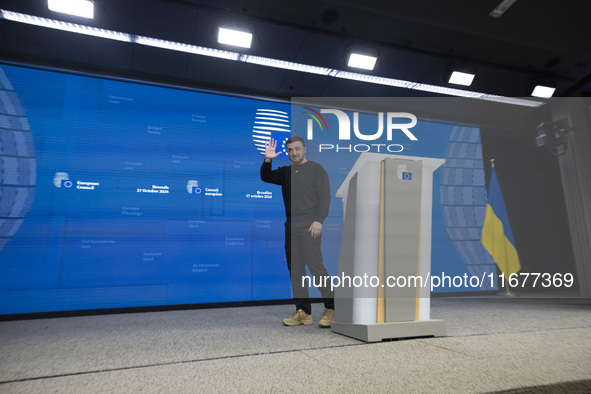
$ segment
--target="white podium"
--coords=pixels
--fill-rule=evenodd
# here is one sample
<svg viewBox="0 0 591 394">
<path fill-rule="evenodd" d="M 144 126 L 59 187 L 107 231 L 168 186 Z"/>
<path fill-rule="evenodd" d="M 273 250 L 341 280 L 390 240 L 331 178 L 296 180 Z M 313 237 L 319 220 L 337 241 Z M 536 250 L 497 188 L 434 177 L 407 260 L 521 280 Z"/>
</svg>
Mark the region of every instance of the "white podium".
<svg viewBox="0 0 591 394">
<path fill-rule="evenodd" d="M 430 319 L 430 276 L 433 174 L 446 160 L 441 159 L 373 153 L 362 153 L 335 195 L 343 198 L 344 220 L 338 275 L 341 281 L 335 288 L 335 320 L 331 326 L 334 332 L 368 342 L 375 342 L 387 339 L 445 335 L 445 321 Z"/>
</svg>

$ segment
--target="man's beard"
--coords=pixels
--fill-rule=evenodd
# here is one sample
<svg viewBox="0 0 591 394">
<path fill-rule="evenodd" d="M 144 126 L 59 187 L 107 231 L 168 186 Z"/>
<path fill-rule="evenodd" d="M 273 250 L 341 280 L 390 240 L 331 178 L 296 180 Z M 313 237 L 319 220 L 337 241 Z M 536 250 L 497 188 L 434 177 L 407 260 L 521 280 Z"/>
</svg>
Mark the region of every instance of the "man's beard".
<svg viewBox="0 0 591 394">
<path fill-rule="evenodd" d="M 296 160 L 296 158 L 290 158 L 290 159 L 292 163 L 292 164 L 296 164 L 296 165 L 300 164 L 303 160 L 303 156 L 299 156 Z"/>
</svg>

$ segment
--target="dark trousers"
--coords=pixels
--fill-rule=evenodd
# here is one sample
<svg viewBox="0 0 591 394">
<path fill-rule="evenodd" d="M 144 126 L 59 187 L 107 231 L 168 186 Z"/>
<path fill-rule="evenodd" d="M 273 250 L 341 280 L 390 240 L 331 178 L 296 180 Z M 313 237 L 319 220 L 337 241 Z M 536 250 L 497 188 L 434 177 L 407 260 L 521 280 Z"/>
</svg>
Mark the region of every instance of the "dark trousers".
<svg viewBox="0 0 591 394">
<path fill-rule="evenodd" d="M 311 304 L 307 285 L 308 279 L 302 286 L 302 277 L 307 277 L 306 265 L 312 277 L 316 277 L 316 282 L 311 282 L 318 284 L 325 282 L 323 278 L 328 277 L 328 273 L 323 264 L 323 259 L 321 249 L 321 238 L 312 238 L 311 234 L 308 230 L 312 221 L 295 222 L 297 221 L 289 221 L 285 223 L 285 248 L 288 268 L 290 273 L 293 297 L 297 309 L 302 309 L 306 314 L 311 314 Z M 326 279 L 327 287 L 318 287 L 322 295 L 325 308 L 334 309 L 334 294 L 330 289 L 330 280 Z"/>
</svg>

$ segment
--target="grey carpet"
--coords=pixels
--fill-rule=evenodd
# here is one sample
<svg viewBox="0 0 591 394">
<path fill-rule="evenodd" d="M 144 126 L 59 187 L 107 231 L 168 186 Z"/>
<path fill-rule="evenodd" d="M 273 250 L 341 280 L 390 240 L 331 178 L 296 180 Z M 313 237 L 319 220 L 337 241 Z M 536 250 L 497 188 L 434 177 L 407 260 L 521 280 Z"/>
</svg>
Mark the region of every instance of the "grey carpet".
<svg viewBox="0 0 591 394">
<path fill-rule="evenodd" d="M 284 305 L 160 312 L 0 322 L 0 393 L 73 392 L 278 392 L 301 391 L 324 392 L 489 392 L 537 388 L 570 383 L 587 381 L 591 375 L 591 301 L 587 299 L 536 299 L 483 297 L 479 298 L 433 298 L 432 303 L 432 318 L 443 319 L 448 323 L 447 337 L 406 340 L 367 344 L 313 326 L 283 327 L 280 320 L 292 313 L 292 307 Z M 314 305 L 314 319 L 318 321 L 322 306 Z"/>
</svg>

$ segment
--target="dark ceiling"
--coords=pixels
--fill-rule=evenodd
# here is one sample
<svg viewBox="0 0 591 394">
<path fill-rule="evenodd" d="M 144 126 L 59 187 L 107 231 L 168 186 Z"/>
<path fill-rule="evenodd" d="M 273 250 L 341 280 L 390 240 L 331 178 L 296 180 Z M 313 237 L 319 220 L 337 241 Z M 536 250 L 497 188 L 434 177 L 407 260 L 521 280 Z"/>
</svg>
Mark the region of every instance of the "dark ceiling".
<svg viewBox="0 0 591 394">
<path fill-rule="evenodd" d="M 246 53 L 295 62 L 346 70 L 345 58 L 348 50 L 359 47 L 376 51 L 379 59 L 375 68 L 370 74 L 448 87 L 443 78 L 444 70 L 452 62 L 460 60 L 477 66 L 477 77 L 469 90 L 512 97 L 526 97 L 532 79 L 549 78 L 557 84 L 556 96 L 591 96 L 591 24 L 589 20 L 591 5 L 590 0 L 565 0 L 561 1 L 519 0 L 499 19 L 488 16 L 501 0 L 381 0 L 345 1 L 221 0 L 95 0 L 95 19 L 89 20 L 48 11 L 46 0 L 1 0 L 1 9 L 172 41 L 240 52 L 234 48 L 220 46 L 216 40 L 216 29 L 221 23 L 247 27 L 255 33 L 253 45 Z M 293 71 L 289 71 L 120 42 L 33 26 L 0 19 L 0 59 L 193 87 L 287 98 L 294 96 L 427 96 L 427 93 Z"/>
</svg>

